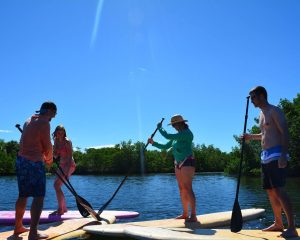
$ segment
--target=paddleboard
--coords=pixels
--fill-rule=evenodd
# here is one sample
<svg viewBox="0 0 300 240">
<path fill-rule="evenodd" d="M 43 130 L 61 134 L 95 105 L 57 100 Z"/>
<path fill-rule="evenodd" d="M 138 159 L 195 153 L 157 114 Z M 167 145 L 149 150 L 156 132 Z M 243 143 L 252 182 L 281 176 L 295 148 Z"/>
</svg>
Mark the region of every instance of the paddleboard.
<svg viewBox="0 0 300 240">
<path fill-rule="evenodd" d="M 103 212 L 100 216 L 104 219 L 103 220 L 99 222 L 94 220 L 93 218 L 82 218 L 65 220 L 60 222 L 56 222 L 39 225 L 39 232 L 46 234 L 52 239 L 68 233 L 70 233 L 90 224 L 94 225 L 98 224 L 99 225 L 105 225 L 109 224 L 114 223 L 116 219 L 114 215 L 108 214 Z M 13 235 L 13 231 L 8 231 L 0 233 L 0 240 L 27 240 L 28 236 L 28 232 L 17 235 Z"/>
<path fill-rule="evenodd" d="M 82 217 L 78 210 L 70 210 L 62 215 L 52 215 L 50 214 L 54 212 L 54 210 L 43 210 L 42 215 L 41 213 L 40 223 L 46 223 L 60 221 L 71 219 L 82 218 Z M 139 216 L 139 212 L 129 211 L 122 211 L 106 210 L 102 212 L 105 214 L 109 214 L 114 215 L 117 219 L 132 218 Z M 0 225 L 11 225 L 15 223 L 15 211 L 0 211 Z M 23 221 L 24 225 L 30 223 L 30 211 L 26 210 L 24 216 Z"/>
<path fill-rule="evenodd" d="M 102 226 L 92 226 L 92 225 L 84 227 L 83 230 L 89 233 L 107 236 L 125 236 L 125 228 L 134 226 L 147 227 L 173 228 L 188 228 L 192 229 L 207 228 L 213 228 L 223 226 L 229 226 L 231 219 L 231 211 L 227 211 L 225 212 L 220 212 L 208 214 L 200 215 L 197 216 L 198 221 L 193 223 L 187 222 L 183 219 L 169 219 L 155 220 L 140 222 L 133 222 L 117 224 Z M 242 210 L 243 221 L 245 221 L 254 219 L 264 214 L 265 210 L 263 209 L 257 209 L 254 208 L 250 209 L 246 209 Z"/>
<path fill-rule="evenodd" d="M 237 233 L 233 233 L 228 229 L 198 229 L 194 230 L 188 229 L 173 229 L 154 227 L 150 227 L 132 226 L 126 228 L 124 233 L 128 237 L 136 239 L 157 239 L 164 240 L 168 239 L 177 240 L 235 240 L 269 240 L 284 239 L 279 236 L 282 232 L 264 232 L 260 230 L 243 230 Z M 300 237 L 289 238 L 295 240 L 300 240 Z M 298 229 L 298 233 L 300 233 L 300 229 Z"/>
</svg>

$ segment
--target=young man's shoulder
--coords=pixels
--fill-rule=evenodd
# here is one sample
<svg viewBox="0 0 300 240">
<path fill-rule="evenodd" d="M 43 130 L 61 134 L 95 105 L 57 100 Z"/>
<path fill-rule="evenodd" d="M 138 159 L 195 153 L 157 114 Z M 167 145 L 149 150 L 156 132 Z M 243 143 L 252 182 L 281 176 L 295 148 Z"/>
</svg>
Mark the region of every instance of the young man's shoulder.
<svg viewBox="0 0 300 240">
<path fill-rule="evenodd" d="M 271 106 L 271 110 L 270 108 L 272 114 L 273 113 L 278 113 L 282 114 L 283 112 L 278 106 L 272 105 Z"/>
<path fill-rule="evenodd" d="M 48 130 L 50 128 L 50 124 L 48 119 L 44 118 L 38 118 L 36 121 L 37 128 L 38 126 L 39 128 Z"/>
</svg>

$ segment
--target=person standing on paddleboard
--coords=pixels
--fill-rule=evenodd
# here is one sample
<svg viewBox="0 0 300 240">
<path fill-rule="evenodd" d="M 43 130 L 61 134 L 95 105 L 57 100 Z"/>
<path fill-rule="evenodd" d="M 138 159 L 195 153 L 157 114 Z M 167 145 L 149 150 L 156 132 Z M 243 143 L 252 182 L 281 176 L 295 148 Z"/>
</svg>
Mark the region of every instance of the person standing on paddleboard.
<svg viewBox="0 0 300 240">
<path fill-rule="evenodd" d="M 73 151 L 72 144 L 71 140 L 67 138 L 66 131 L 63 125 L 58 125 L 52 135 L 53 137 L 54 142 L 53 151 L 54 158 L 60 159 L 59 160 L 59 165 L 63 171 L 66 177 L 69 178 L 71 175 L 75 170 L 76 166 L 75 162 L 73 158 Z M 58 214 L 56 215 L 61 215 L 68 211 L 67 209 L 65 197 L 61 187 L 63 183 L 57 176 L 54 182 L 54 186 L 58 203 L 58 209 L 52 213 L 51 214 L 53 215 Z"/>
<path fill-rule="evenodd" d="M 259 126 L 262 133 L 256 134 L 245 134 L 244 136 L 245 140 L 256 140 L 261 141 L 262 150 L 261 155 L 262 176 L 263 186 L 266 190 L 274 213 L 275 221 L 272 225 L 262 230 L 264 231 L 282 231 L 284 232 L 280 235 L 285 238 L 298 236 L 295 226 L 294 216 L 291 202 L 284 188 L 286 177 L 286 170 L 288 163 L 289 156 L 288 153 L 288 148 L 289 140 L 287 123 L 283 112 L 277 107 L 268 103 L 267 92 L 265 88 L 261 86 L 257 86 L 250 91 L 249 95 L 254 106 L 260 108 L 261 112 L 259 118 Z M 285 232 L 282 219 L 282 208 L 287 218 L 288 227 Z"/>
<path fill-rule="evenodd" d="M 53 151 L 50 134 L 50 120 L 55 117 L 57 112 L 57 106 L 52 102 L 44 102 L 38 112 L 25 122 L 20 141 L 20 149 L 16 161 L 16 172 L 18 184 L 19 195 L 15 205 L 16 215 L 14 234 L 18 235 L 29 230 L 28 240 L 33 240 L 47 238 L 47 235 L 39 233 L 37 229 L 38 227 L 39 221 L 43 206 L 46 188 L 45 162 L 48 167 L 51 167 L 53 160 L 52 150 Z M 25 228 L 22 222 L 26 207 L 28 197 L 33 197 L 30 211 L 31 215 L 30 229 Z"/>
<path fill-rule="evenodd" d="M 195 160 L 193 156 L 192 148 L 193 134 L 186 123 L 188 121 L 183 119 L 182 115 L 174 115 L 171 119 L 170 125 L 176 129 L 177 133 L 173 134 L 167 133 L 162 127 L 162 123 L 158 123 L 157 127 L 162 136 L 170 141 L 165 144 L 161 144 L 156 142 L 151 138 L 148 139 L 148 143 L 152 144 L 155 147 L 166 150 L 172 147 L 174 158 L 175 169 L 175 173 L 179 188 L 183 211 L 182 215 L 175 218 L 178 219 L 184 219 L 190 222 L 197 222 L 196 209 L 196 201 L 192 186 L 192 182 L 195 172 Z M 188 210 L 190 205 L 191 214 L 189 217 Z"/>
</svg>

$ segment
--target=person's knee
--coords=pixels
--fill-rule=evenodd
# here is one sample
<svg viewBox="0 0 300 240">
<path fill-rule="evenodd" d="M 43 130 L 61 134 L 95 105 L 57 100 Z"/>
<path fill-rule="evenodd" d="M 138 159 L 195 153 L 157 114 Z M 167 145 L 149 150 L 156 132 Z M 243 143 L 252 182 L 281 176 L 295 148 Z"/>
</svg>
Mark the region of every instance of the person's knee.
<svg viewBox="0 0 300 240">
<path fill-rule="evenodd" d="M 281 199 L 285 199 L 289 198 L 287 193 L 284 188 L 280 187 L 278 188 L 276 188 L 275 191 L 276 196 Z"/>
<path fill-rule="evenodd" d="M 186 193 L 186 194 L 190 194 L 192 191 L 193 193 L 192 186 L 188 184 L 183 184 L 182 187 L 182 191 Z"/>
<path fill-rule="evenodd" d="M 61 188 L 62 184 L 59 182 L 55 182 L 54 185 L 55 190 L 59 190 Z"/>
<path fill-rule="evenodd" d="M 179 183 L 178 182 L 178 187 L 180 191 L 181 192 L 182 192 L 184 188 L 183 184 Z"/>
</svg>

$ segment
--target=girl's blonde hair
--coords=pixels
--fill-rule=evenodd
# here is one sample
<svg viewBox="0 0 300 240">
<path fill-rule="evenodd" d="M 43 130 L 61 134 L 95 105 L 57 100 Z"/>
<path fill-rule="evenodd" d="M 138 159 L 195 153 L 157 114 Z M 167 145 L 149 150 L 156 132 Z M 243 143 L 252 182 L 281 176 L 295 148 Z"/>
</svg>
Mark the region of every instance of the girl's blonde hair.
<svg viewBox="0 0 300 240">
<path fill-rule="evenodd" d="M 56 136 L 57 131 L 61 131 L 60 130 L 64 131 L 64 137 L 68 136 L 66 135 L 66 131 L 63 125 L 58 125 L 55 129 L 53 133 L 52 134 L 53 139 L 57 138 L 56 137 Z"/>
</svg>

